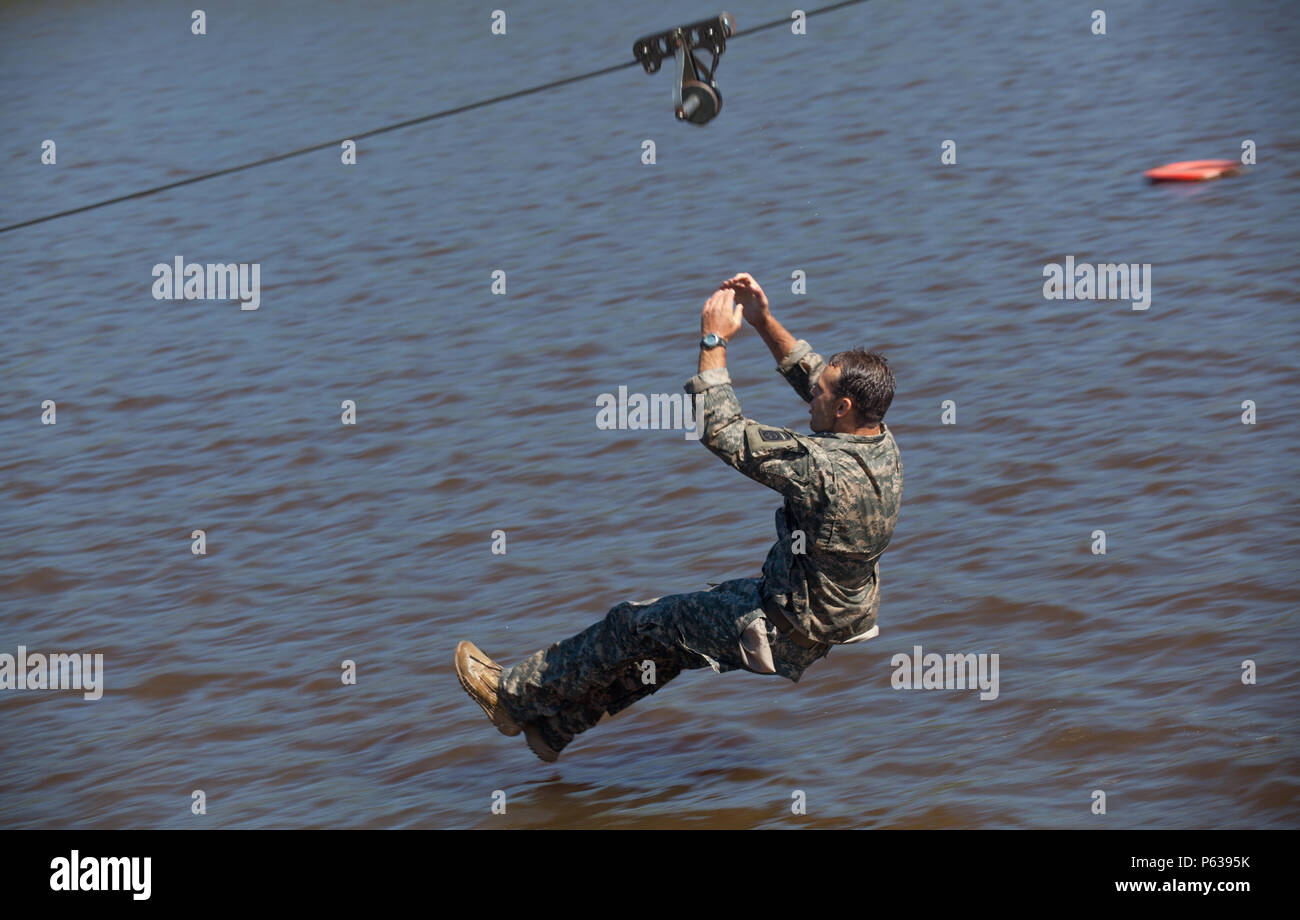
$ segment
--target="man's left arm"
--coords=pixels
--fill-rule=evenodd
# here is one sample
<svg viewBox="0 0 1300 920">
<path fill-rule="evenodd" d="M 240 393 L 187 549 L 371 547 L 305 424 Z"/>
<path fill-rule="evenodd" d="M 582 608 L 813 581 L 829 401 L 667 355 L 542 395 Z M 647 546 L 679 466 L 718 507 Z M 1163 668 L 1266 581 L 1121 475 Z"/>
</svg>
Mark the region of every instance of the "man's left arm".
<svg viewBox="0 0 1300 920">
<path fill-rule="evenodd" d="M 701 343 L 697 374 L 685 383 L 685 390 L 695 401 L 695 421 L 701 440 L 709 450 L 743 474 L 783 494 L 798 497 L 809 491 L 819 473 L 816 463 L 805 445 L 787 431 L 762 425 L 743 416 L 726 365 L 726 345 L 707 348 Z M 703 335 L 713 333 L 727 341 L 740 329 L 740 309 L 734 305 L 734 291 L 718 290 L 709 300 L 702 311 L 701 328 Z"/>
</svg>

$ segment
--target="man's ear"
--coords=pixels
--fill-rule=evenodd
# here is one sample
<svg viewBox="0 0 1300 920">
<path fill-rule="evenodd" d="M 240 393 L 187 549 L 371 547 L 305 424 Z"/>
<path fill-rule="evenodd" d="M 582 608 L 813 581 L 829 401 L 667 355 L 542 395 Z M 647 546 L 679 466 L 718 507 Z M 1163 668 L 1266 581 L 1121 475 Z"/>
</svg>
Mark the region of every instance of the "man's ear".
<svg viewBox="0 0 1300 920">
<path fill-rule="evenodd" d="M 854 409 L 851 399 L 843 397 L 836 403 L 835 412 L 837 418 L 846 417 L 853 421 L 854 415 Z"/>
</svg>

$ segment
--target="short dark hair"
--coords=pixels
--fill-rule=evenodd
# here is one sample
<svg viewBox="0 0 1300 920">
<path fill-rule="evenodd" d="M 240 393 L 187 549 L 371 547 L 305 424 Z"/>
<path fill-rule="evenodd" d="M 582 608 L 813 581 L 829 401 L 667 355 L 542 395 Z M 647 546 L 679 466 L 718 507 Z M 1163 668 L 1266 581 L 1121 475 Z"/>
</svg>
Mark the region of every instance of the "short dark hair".
<svg viewBox="0 0 1300 920">
<path fill-rule="evenodd" d="M 860 427 L 874 427 L 882 421 L 892 402 L 895 390 L 895 379 L 885 357 L 879 353 L 867 351 L 860 347 L 834 354 L 827 363 L 838 368 L 841 372 L 831 394 L 837 399 L 846 398 L 851 399 Z"/>
</svg>

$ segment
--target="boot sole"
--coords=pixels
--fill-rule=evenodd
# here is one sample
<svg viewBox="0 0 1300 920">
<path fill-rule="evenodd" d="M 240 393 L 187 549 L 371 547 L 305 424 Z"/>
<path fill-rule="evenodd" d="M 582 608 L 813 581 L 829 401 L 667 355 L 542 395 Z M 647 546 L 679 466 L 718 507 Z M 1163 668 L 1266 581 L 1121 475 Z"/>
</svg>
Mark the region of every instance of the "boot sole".
<svg viewBox="0 0 1300 920">
<path fill-rule="evenodd" d="M 558 760 L 559 754 L 547 745 L 540 733 L 533 725 L 526 725 L 523 730 L 529 749 L 544 762 L 553 763 Z"/>
</svg>

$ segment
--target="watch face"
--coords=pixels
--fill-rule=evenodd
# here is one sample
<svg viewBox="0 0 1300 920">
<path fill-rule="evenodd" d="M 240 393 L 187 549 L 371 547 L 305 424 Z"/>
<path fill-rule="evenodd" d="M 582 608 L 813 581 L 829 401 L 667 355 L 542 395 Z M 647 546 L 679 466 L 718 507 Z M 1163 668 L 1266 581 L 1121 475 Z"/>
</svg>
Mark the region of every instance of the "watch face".
<svg viewBox="0 0 1300 920">
<path fill-rule="evenodd" d="M 709 347 L 716 347 L 724 341 L 720 336 L 715 333 L 709 333 L 704 338 L 704 343 Z"/>
</svg>

